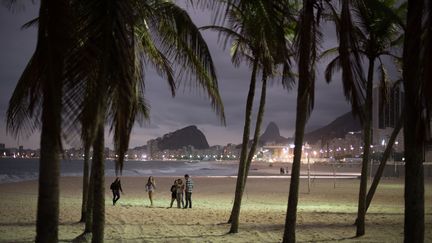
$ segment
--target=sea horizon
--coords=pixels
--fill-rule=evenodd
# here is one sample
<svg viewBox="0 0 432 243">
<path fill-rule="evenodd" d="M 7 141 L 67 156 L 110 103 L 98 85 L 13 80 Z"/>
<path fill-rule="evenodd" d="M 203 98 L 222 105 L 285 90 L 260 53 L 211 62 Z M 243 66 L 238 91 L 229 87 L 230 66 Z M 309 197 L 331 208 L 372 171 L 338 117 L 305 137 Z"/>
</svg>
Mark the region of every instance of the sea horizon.
<svg viewBox="0 0 432 243">
<path fill-rule="evenodd" d="M 179 160 L 125 160 L 124 166 L 121 175 L 129 177 L 134 176 L 182 176 L 187 173 L 196 176 L 232 176 L 237 174 L 237 163 L 214 163 L 217 161 L 207 161 Z M 39 158 L 0 158 L 0 183 L 6 183 L 33 180 L 38 178 L 39 174 Z M 61 166 L 60 173 L 61 177 L 74 176 L 83 176 L 83 159 L 62 159 L 60 165 Z M 105 176 L 110 177 L 117 176 L 115 169 L 115 160 L 111 159 L 105 159 Z"/>
</svg>

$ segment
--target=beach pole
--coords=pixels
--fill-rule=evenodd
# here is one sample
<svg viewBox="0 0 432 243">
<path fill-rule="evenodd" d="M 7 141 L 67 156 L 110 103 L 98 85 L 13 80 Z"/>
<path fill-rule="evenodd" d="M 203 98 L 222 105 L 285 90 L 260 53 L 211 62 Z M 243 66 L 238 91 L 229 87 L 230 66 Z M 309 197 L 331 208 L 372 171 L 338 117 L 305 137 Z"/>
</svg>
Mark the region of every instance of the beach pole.
<svg viewBox="0 0 432 243">
<path fill-rule="evenodd" d="M 308 193 L 310 193 L 310 157 L 308 153 L 307 158 L 307 165 L 308 181 Z"/>
<path fill-rule="evenodd" d="M 334 190 L 336 187 L 336 178 L 335 165 L 333 161 L 332 166 L 333 172 L 334 186 Z"/>
<path fill-rule="evenodd" d="M 394 177 L 398 177 L 397 174 L 397 165 L 395 160 L 393 157 L 394 169 Z"/>
</svg>

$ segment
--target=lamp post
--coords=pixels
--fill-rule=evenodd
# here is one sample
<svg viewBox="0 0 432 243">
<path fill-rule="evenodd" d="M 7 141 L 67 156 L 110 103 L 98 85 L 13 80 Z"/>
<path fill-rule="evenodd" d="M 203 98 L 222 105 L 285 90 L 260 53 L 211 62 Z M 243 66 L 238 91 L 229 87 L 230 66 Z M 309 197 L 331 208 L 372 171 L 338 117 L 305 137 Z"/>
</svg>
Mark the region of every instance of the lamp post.
<svg viewBox="0 0 432 243">
<path fill-rule="evenodd" d="M 395 152 L 393 152 L 393 156 L 391 157 L 393 157 L 394 167 L 394 175 L 396 178 L 397 172 L 397 166 L 395 158 L 394 158 L 396 150 L 398 145 L 398 141 L 395 141 L 396 148 L 392 150 Z"/>
</svg>

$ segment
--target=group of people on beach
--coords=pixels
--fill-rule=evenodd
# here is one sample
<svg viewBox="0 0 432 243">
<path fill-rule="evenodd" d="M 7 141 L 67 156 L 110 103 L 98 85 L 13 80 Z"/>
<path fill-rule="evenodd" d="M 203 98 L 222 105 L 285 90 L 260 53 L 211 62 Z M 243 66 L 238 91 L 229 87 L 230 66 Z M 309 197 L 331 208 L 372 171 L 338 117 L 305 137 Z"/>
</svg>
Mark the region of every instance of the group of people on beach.
<svg viewBox="0 0 432 243">
<path fill-rule="evenodd" d="M 175 201 L 177 201 L 177 207 L 180 208 L 192 208 L 192 198 L 193 182 L 189 175 L 187 173 L 184 177 L 185 179 L 185 183 L 182 182 L 184 181 L 180 178 L 176 179 L 171 187 L 171 199 L 170 208 L 172 208 L 174 200 Z M 186 201 L 186 205 L 184 202 L 184 193 L 185 194 Z"/>
<path fill-rule="evenodd" d="M 176 179 L 170 189 L 171 193 L 171 199 L 170 208 L 172 208 L 174 201 L 177 201 L 177 207 L 186 209 L 187 207 L 192 208 L 192 200 L 193 182 L 189 175 L 185 173 L 184 177 L 185 181 L 185 184 L 181 178 Z M 118 176 L 112 184 L 111 184 L 110 188 L 113 194 L 113 206 L 120 198 L 120 192 L 123 193 L 121 182 Z M 153 207 L 153 193 L 156 189 L 156 183 L 154 177 L 150 176 L 145 186 L 145 189 L 148 195 L 150 202 L 150 206 Z M 186 205 L 184 202 L 184 194 L 185 195 Z"/>
</svg>

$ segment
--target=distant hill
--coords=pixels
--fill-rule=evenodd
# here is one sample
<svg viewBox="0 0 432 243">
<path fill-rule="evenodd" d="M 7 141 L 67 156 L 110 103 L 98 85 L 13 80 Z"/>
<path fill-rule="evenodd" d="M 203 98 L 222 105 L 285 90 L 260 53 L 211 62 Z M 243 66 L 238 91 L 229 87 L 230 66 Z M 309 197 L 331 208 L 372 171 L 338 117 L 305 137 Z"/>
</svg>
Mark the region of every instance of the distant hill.
<svg viewBox="0 0 432 243">
<path fill-rule="evenodd" d="M 191 145 L 196 149 L 208 149 L 209 145 L 204 134 L 194 125 L 192 125 L 175 131 L 171 133 L 166 134 L 159 140 L 158 145 L 159 149 L 163 150 L 166 149 L 172 150 L 176 149 L 180 149 L 187 146 Z"/>
<path fill-rule="evenodd" d="M 143 146 L 138 146 L 131 149 L 135 150 L 142 150 L 146 151 L 147 149 L 147 145 L 141 145 Z"/>
<path fill-rule="evenodd" d="M 358 131 L 362 130 L 362 128 L 359 119 L 354 117 L 351 112 L 349 112 L 337 118 L 333 121 L 327 125 L 321 128 L 315 130 L 311 132 L 305 134 L 304 139 L 308 143 L 312 144 L 316 143 L 320 138 L 324 139 L 341 138 L 345 136 L 347 132 L 354 131 Z"/>
<path fill-rule="evenodd" d="M 263 134 L 261 135 L 259 139 L 259 143 L 262 145 L 271 143 L 278 144 L 285 144 L 290 142 L 290 139 L 284 137 L 280 135 L 280 132 L 278 127 L 275 122 L 270 122 L 267 126 Z"/>
</svg>

